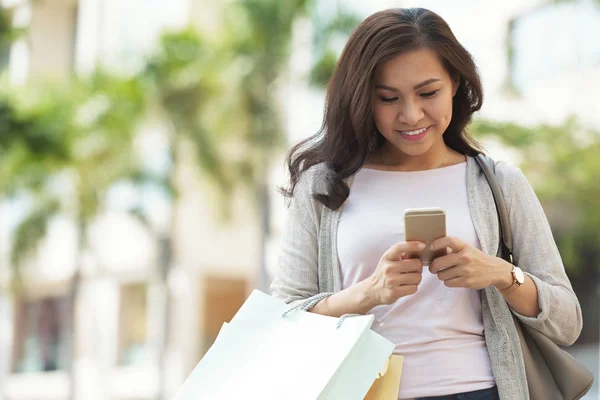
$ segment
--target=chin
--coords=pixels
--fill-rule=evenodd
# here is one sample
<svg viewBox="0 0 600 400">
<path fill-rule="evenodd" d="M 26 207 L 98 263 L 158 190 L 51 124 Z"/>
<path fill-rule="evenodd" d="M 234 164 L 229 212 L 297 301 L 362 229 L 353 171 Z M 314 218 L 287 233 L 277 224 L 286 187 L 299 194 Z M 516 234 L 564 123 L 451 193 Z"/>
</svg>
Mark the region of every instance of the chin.
<svg viewBox="0 0 600 400">
<path fill-rule="evenodd" d="M 404 154 L 411 156 L 419 156 L 424 154 L 428 152 L 432 147 L 432 143 L 416 143 L 413 145 L 402 145 L 400 146 L 396 145 L 394 146 L 396 149 Z"/>
</svg>

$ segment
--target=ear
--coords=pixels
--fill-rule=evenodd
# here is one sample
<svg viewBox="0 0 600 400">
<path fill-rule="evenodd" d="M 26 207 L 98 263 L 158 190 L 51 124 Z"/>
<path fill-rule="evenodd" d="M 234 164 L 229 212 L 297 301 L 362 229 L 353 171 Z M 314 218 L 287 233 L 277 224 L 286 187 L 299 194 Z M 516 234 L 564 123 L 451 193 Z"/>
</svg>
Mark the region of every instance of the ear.
<svg viewBox="0 0 600 400">
<path fill-rule="evenodd" d="M 454 97 L 456 95 L 458 88 L 460 84 L 460 76 L 456 76 L 456 77 L 452 79 L 452 93 L 453 93 L 452 97 Z"/>
</svg>

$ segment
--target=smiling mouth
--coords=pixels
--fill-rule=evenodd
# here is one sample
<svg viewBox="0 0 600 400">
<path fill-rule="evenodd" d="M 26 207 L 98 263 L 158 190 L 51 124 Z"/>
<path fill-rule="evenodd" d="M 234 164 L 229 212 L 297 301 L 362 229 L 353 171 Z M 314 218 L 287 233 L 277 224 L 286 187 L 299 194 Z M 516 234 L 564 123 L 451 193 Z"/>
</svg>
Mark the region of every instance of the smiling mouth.
<svg viewBox="0 0 600 400">
<path fill-rule="evenodd" d="M 401 133 L 405 135 L 414 136 L 422 133 L 428 129 L 430 127 L 426 127 L 424 128 L 408 131 L 400 131 Z"/>
<path fill-rule="evenodd" d="M 423 128 L 414 130 L 406 131 L 398 131 L 401 135 L 403 139 L 410 141 L 416 141 L 422 139 L 430 130 L 431 126 L 430 126 Z"/>
</svg>

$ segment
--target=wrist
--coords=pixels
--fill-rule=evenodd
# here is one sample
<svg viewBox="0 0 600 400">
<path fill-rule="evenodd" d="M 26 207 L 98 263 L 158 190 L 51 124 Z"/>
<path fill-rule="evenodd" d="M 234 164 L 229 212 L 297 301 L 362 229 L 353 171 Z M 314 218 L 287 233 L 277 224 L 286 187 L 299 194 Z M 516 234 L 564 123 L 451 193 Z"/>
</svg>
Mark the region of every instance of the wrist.
<svg viewBox="0 0 600 400">
<path fill-rule="evenodd" d="M 507 289 L 513 285 L 514 279 L 512 273 L 513 265 L 502 259 L 496 258 L 498 262 L 496 269 L 496 273 L 493 280 L 492 284 L 495 288 L 499 290 L 503 290 Z"/>
<path fill-rule="evenodd" d="M 373 308 L 379 305 L 377 297 L 372 287 L 371 278 L 367 278 L 357 284 L 357 300 L 359 309 L 366 313 Z"/>
</svg>

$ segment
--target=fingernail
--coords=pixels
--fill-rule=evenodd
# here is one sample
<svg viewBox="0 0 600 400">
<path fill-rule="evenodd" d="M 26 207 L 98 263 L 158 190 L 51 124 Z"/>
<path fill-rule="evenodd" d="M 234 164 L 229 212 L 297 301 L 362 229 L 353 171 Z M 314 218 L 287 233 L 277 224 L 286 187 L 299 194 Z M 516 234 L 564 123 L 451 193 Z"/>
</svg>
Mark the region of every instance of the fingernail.
<svg viewBox="0 0 600 400">
<path fill-rule="evenodd" d="M 425 248 L 425 244 L 423 243 L 419 243 L 418 245 L 418 249 L 419 249 L 421 250 Z"/>
</svg>

